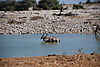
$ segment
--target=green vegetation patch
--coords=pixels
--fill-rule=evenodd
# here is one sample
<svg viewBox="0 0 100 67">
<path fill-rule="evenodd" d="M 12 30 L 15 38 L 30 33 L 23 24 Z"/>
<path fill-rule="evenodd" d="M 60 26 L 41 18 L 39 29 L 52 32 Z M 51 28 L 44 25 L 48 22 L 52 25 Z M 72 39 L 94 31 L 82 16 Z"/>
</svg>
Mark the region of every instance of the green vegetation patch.
<svg viewBox="0 0 100 67">
<path fill-rule="evenodd" d="M 81 5 L 75 4 L 74 6 L 73 4 L 73 9 L 83 9 L 85 8 Z"/>
</svg>

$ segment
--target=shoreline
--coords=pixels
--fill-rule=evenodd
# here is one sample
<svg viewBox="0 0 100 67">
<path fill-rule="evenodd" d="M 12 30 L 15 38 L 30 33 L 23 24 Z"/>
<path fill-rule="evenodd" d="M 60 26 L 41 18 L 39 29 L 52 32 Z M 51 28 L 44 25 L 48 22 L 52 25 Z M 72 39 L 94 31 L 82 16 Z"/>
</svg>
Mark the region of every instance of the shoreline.
<svg viewBox="0 0 100 67">
<path fill-rule="evenodd" d="M 17 67 L 33 67 L 31 66 L 38 67 L 48 67 L 46 66 L 51 67 L 59 67 L 57 66 L 63 67 L 67 67 L 65 66 L 72 67 L 99 67 L 100 65 L 100 53 L 96 54 L 92 54 L 94 55 L 90 54 L 86 54 L 72 55 L 58 55 L 48 56 L 50 55 L 46 56 L 42 56 L 30 57 L 17 57 L 3 58 L 0 57 L 0 66 L 3 67 L 14 67 L 12 66 Z"/>
<path fill-rule="evenodd" d="M 39 35 L 44 34 L 78 34 L 85 35 L 83 34 L 87 35 L 89 34 L 92 35 L 96 35 L 93 33 L 38 33 L 26 34 L 8 34 L 2 33 L 4 34 L 0 34 L 1 35 L 28 35 L 37 34 L 41 34 Z"/>
</svg>

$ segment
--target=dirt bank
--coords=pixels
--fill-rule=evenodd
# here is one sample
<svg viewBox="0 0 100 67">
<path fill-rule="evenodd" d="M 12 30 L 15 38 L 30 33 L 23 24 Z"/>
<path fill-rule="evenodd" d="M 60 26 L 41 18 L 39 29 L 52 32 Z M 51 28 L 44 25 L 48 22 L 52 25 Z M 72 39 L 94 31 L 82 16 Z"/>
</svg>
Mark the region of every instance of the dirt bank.
<svg viewBox="0 0 100 67">
<path fill-rule="evenodd" d="M 100 54 L 92 54 L 94 55 L 86 54 L 81 54 L 79 55 L 61 55 L 47 56 L 32 57 L 20 57 L 6 58 L 0 58 L 0 67 L 100 67 Z"/>
</svg>

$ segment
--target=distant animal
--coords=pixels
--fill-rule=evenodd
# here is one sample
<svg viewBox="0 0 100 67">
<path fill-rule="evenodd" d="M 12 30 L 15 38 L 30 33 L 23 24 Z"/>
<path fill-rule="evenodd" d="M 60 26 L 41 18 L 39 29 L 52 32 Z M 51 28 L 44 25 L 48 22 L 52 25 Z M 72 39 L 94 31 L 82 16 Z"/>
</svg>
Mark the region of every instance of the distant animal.
<svg viewBox="0 0 100 67">
<path fill-rule="evenodd" d="M 95 54 L 95 50 L 94 52 L 90 53 L 90 55 L 94 55 Z"/>
<path fill-rule="evenodd" d="M 78 50 L 78 54 L 83 54 L 83 50 L 82 52 L 83 49 L 81 48 L 79 49 Z"/>
<path fill-rule="evenodd" d="M 40 39 L 43 39 L 44 42 L 60 42 L 60 39 L 58 37 L 50 36 L 46 36 L 49 34 L 44 35 L 46 34 L 43 34 Z"/>
<path fill-rule="evenodd" d="M 47 56 L 56 56 L 56 54 L 50 54 Z"/>
<path fill-rule="evenodd" d="M 99 32 L 100 30 L 100 25 L 96 24 L 98 25 L 94 25 L 93 28 L 95 34 L 98 34 L 96 33 L 100 34 Z"/>
</svg>

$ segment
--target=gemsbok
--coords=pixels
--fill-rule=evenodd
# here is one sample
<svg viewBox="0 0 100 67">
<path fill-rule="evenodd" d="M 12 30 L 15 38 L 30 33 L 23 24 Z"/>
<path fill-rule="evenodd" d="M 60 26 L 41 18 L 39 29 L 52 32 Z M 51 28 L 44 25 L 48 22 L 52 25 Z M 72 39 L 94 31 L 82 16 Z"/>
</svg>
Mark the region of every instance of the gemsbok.
<svg viewBox="0 0 100 67">
<path fill-rule="evenodd" d="M 43 39 L 44 42 L 60 42 L 60 39 L 57 37 L 51 36 L 47 36 L 48 34 L 45 35 L 43 34 L 40 39 Z"/>
</svg>

